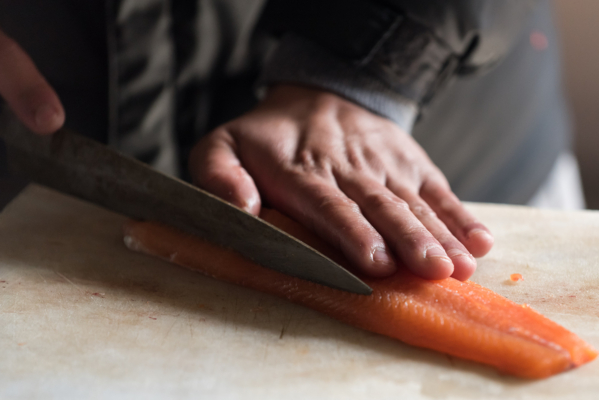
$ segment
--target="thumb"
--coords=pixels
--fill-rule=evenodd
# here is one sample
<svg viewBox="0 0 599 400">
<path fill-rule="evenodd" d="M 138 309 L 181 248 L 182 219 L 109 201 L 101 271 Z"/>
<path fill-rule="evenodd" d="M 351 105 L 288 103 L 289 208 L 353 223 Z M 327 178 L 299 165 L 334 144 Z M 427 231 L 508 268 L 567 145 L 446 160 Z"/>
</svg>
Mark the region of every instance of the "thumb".
<svg viewBox="0 0 599 400">
<path fill-rule="evenodd" d="M 49 134 L 57 130 L 64 124 L 65 116 L 63 107 L 57 95 L 37 69 L 31 59 L 18 44 L 7 36 L 0 29 L 0 94 L 21 121 L 31 130 L 40 134 Z"/>
<path fill-rule="evenodd" d="M 254 181 L 242 165 L 237 155 L 235 142 L 231 135 L 224 129 L 220 128 L 198 142 L 190 154 L 190 172 L 194 182 L 197 186 L 206 190 L 256 216 L 259 214 L 261 206 L 260 196 Z"/>
</svg>

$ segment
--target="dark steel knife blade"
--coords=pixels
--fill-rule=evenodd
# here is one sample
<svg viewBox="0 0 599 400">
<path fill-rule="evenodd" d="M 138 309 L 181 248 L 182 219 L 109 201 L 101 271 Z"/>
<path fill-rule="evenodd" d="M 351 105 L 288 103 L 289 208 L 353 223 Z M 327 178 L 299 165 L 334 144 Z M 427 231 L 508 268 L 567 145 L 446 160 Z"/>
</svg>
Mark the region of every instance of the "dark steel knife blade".
<svg viewBox="0 0 599 400">
<path fill-rule="evenodd" d="M 262 220 L 196 187 L 157 171 L 140 162 L 125 156 L 99 143 L 64 129 L 50 136 L 36 135 L 19 122 L 11 112 L 5 109 L 0 118 L 0 136 L 5 140 L 9 166 L 14 171 L 25 175 L 33 181 L 65 193 L 70 194 L 133 218 L 160 222 L 170 225 L 214 243 L 233 250 L 265 267 L 345 291 L 368 295 L 372 289 L 348 271 L 317 251 Z"/>
</svg>

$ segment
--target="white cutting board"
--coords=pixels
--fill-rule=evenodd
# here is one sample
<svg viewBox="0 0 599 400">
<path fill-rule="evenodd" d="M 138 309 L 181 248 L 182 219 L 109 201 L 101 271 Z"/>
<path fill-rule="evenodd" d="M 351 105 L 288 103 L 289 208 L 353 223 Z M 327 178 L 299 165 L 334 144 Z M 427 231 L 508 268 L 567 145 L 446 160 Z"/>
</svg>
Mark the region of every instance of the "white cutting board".
<svg viewBox="0 0 599 400">
<path fill-rule="evenodd" d="M 500 375 L 490 368 L 414 347 L 339 323 L 318 313 L 260 293 L 216 281 L 159 260 L 127 251 L 122 242 L 120 227 L 125 218 L 37 186 L 29 186 L 0 216 L 0 399 L 309 399 L 313 398 L 334 399 L 599 399 L 599 361 L 543 381 L 527 381 Z M 490 226 L 497 240 L 492 252 L 479 262 L 479 270 L 472 279 L 518 302 L 525 302 L 575 332 L 599 349 L 599 212 L 562 213 L 505 206 L 471 204 L 469 208 Z M 525 280 L 514 285 L 508 282 L 511 273 L 521 273 Z"/>
</svg>

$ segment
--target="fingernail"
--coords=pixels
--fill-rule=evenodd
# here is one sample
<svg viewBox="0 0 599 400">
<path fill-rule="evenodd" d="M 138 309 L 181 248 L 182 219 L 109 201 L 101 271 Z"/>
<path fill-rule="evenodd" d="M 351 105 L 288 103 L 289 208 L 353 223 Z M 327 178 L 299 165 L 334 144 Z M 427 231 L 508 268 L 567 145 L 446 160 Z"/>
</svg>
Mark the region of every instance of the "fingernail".
<svg viewBox="0 0 599 400">
<path fill-rule="evenodd" d="M 487 238 L 488 239 L 493 239 L 491 235 L 486 230 L 478 228 L 475 228 L 470 231 L 467 236 L 469 240 L 476 236 L 484 237 L 485 235 Z"/>
<path fill-rule="evenodd" d="M 440 247 L 436 246 L 432 246 L 432 247 L 427 248 L 425 252 L 425 258 L 430 259 L 444 259 L 450 262 L 452 261 L 448 258 L 446 253 L 444 249 Z"/>
<path fill-rule="evenodd" d="M 57 125 L 59 117 L 59 113 L 56 109 L 50 105 L 46 104 L 41 106 L 36 110 L 35 115 L 35 122 L 38 127 L 43 129 L 48 128 L 54 128 L 55 125 Z"/>
<path fill-rule="evenodd" d="M 373 258 L 374 262 L 382 264 L 389 264 L 389 265 L 393 264 L 393 260 L 389 253 L 383 248 L 377 248 L 373 254 Z"/>
</svg>

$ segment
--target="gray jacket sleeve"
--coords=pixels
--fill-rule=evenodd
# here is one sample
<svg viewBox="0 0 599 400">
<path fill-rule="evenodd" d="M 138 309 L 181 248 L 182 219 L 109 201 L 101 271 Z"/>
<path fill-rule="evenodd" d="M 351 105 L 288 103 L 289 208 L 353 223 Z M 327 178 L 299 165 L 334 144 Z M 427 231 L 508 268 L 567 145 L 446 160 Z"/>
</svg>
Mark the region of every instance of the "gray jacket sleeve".
<svg viewBox="0 0 599 400">
<path fill-rule="evenodd" d="M 520 31 L 520 27 L 534 4 L 534 0 L 306 0 L 297 2 L 282 0 L 270 0 L 264 9 L 258 29 L 282 39 L 267 63 L 259 84 L 294 83 L 319 87 L 339 94 L 393 121 L 409 131 L 420 108 L 427 103 L 456 75 L 474 73 L 492 67 L 506 54 Z"/>
<path fill-rule="evenodd" d="M 392 120 L 406 131 L 410 132 L 418 112 L 418 106 L 416 102 L 395 91 L 382 81 L 366 71 L 355 67 L 341 58 L 337 57 L 318 45 L 296 34 L 291 33 L 284 36 L 274 53 L 269 59 L 259 79 L 259 86 L 266 86 L 281 83 L 299 84 L 323 89 L 337 94 L 377 114 Z"/>
</svg>

